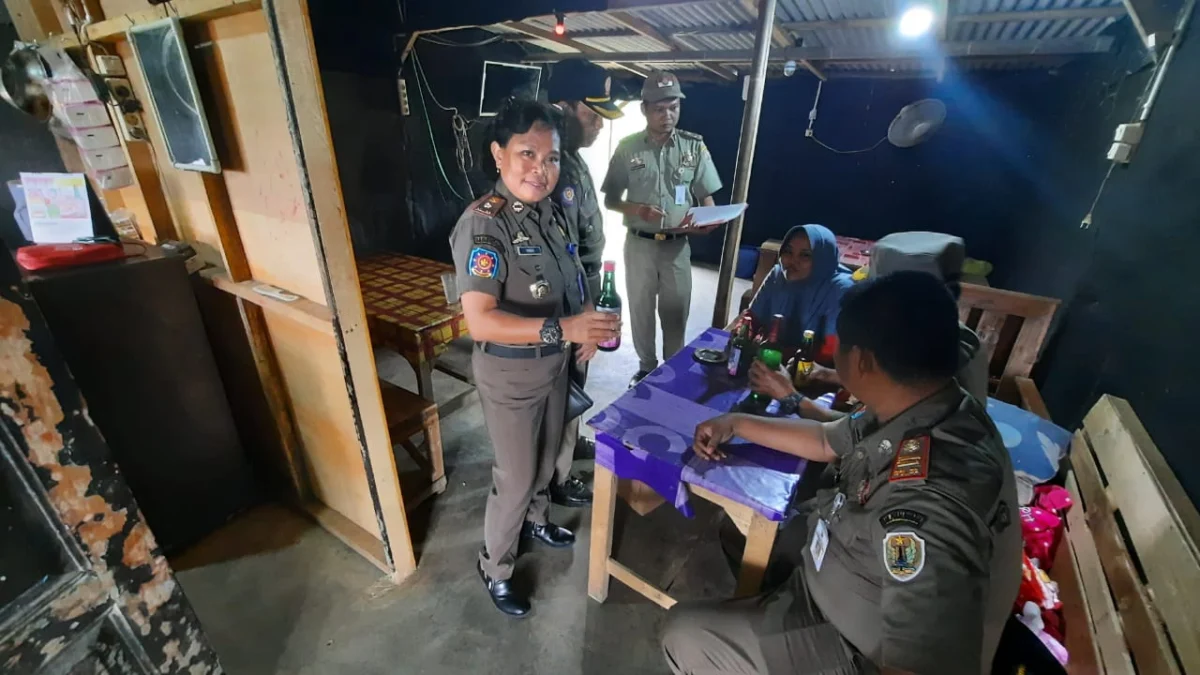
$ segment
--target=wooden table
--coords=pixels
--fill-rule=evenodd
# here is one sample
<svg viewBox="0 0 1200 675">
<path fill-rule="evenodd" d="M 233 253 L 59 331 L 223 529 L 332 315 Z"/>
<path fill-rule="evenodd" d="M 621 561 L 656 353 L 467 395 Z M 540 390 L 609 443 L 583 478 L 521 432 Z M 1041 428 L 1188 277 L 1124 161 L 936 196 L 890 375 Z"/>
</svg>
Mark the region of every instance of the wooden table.
<svg viewBox="0 0 1200 675">
<path fill-rule="evenodd" d="M 455 272 L 451 264 L 400 254 L 383 254 L 358 260 L 358 268 L 361 290 L 373 344 L 398 351 L 412 366 L 417 375 L 418 394 L 431 401 L 435 401 L 431 376 L 438 356 L 445 352 L 449 343 L 460 337 L 469 335 L 460 303 L 447 304 L 441 280 L 441 274 Z M 444 372 L 469 383 L 468 377 L 464 374 L 440 368 Z M 440 406 L 443 415 L 448 414 L 451 403 L 461 401 L 459 397 Z"/>
<path fill-rule="evenodd" d="M 696 348 L 722 349 L 729 337 L 726 332 L 710 328 L 587 423 L 596 431 L 596 466 L 589 563 L 589 596 L 603 603 L 612 576 L 666 609 L 675 604 L 674 599 L 611 557 L 614 514 L 619 479 L 641 481 L 641 493 L 652 491 L 687 516 L 691 515 L 690 497 L 698 497 L 722 507 L 747 536 L 737 587 L 738 596 L 752 595 L 759 590 L 779 527 L 806 464 L 804 460 L 743 441 L 728 445 L 729 459 L 716 464 L 696 457 L 691 448 L 695 425 L 730 409 L 747 394 L 746 381 L 730 379 L 723 367 L 707 368 L 693 362 L 692 355 Z M 645 511 L 631 504 L 640 514 Z"/>
</svg>

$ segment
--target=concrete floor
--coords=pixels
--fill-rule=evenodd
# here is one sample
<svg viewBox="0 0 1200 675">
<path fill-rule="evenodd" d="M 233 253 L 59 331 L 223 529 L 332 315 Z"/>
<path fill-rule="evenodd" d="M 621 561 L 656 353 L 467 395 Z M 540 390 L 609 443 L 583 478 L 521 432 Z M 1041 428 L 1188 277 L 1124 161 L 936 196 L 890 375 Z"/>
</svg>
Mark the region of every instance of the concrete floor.
<svg viewBox="0 0 1200 675">
<path fill-rule="evenodd" d="M 616 582 L 605 605 L 589 600 L 586 590 L 590 510 L 552 509 L 552 519 L 576 530 L 580 540 L 569 550 L 532 549 L 519 560 L 516 580 L 533 588 L 534 614 L 525 620 L 513 620 L 494 610 L 474 570 L 490 479 L 491 451 L 477 399 L 472 394 L 463 408 L 441 421 L 449 480 L 447 491 L 408 515 L 420 561 L 417 573 L 397 588 L 374 567 L 306 519 L 280 506 L 263 506 L 243 516 L 171 562 L 227 671 L 233 675 L 428 674 L 668 674 L 658 644 L 664 611 Z M 666 505 L 643 519 L 619 503 L 614 554 L 634 570 L 680 599 L 727 597 L 735 585 L 716 540 L 720 511 L 697 499 L 695 519 L 688 519 Z M 601 407 L 619 395 L 637 366 L 627 327 L 621 350 L 599 356 L 587 388 Z M 689 337 L 710 324 L 716 271 L 696 268 Z M 382 352 L 376 355 L 381 377 L 413 388 L 413 373 L 399 356 Z M 455 393 L 462 384 L 438 372 L 434 385 L 440 400 Z M 457 350 L 447 360 L 464 364 L 465 351 Z M 749 284 L 739 280 L 735 299 Z M 587 461 L 575 467 L 591 476 Z"/>
</svg>

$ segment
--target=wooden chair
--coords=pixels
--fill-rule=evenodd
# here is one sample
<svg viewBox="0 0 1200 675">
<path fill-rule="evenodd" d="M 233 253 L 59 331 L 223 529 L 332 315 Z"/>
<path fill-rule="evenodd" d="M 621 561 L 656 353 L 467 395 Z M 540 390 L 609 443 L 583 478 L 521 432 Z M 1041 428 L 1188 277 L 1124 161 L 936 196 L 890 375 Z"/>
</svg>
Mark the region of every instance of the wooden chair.
<svg viewBox="0 0 1200 675">
<path fill-rule="evenodd" d="M 975 331 L 988 355 L 989 371 L 989 392 L 1002 399 L 1015 402 L 1020 400 L 1020 388 L 1027 385 L 1017 382 L 1017 378 L 1028 379 L 1041 350 L 1053 317 L 1061 301 L 1057 299 L 1037 296 L 963 282 L 959 303 L 960 320 Z"/>
<path fill-rule="evenodd" d="M 401 445 L 429 478 L 428 485 L 409 494 L 408 490 L 403 491 L 408 495 L 405 501 L 406 508 L 413 508 L 433 495 L 444 492 L 447 485 L 445 474 L 438 408 L 436 404 L 418 395 L 380 379 L 380 386 L 389 434 L 393 443 Z M 425 437 L 419 446 L 413 443 L 412 438 L 420 433 Z"/>
</svg>

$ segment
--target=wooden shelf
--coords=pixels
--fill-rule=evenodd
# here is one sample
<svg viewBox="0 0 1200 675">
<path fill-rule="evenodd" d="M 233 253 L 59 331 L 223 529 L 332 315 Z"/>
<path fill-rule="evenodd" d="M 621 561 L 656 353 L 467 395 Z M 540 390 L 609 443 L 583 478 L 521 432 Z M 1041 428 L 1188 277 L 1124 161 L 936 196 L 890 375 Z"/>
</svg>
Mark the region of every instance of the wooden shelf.
<svg viewBox="0 0 1200 675">
<path fill-rule="evenodd" d="M 85 32 L 87 41 L 98 42 L 113 42 L 125 39 L 126 32 L 133 26 L 156 21 L 171 17 L 177 17 L 183 20 L 208 20 L 261 9 L 261 0 L 173 0 L 169 10 L 167 4 L 103 20 L 88 26 Z M 75 35 L 63 34 L 51 37 L 46 43 L 65 49 L 74 48 L 82 45 Z"/>
<path fill-rule="evenodd" d="M 285 317 L 330 335 L 334 332 L 332 314 L 328 307 L 302 297 L 294 302 L 286 302 L 260 294 L 253 289 L 262 283 L 255 281 L 233 282 L 224 271 L 218 269 L 202 270 L 200 276 L 216 288 L 261 307 L 268 312 Z"/>
</svg>

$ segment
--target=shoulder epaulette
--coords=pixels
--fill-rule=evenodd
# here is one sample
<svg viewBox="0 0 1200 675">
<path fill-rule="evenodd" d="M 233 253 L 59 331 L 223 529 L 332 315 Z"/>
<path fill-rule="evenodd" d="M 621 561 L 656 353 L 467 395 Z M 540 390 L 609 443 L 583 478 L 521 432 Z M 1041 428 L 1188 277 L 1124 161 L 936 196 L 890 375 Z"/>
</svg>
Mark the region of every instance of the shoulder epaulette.
<svg viewBox="0 0 1200 675">
<path fill-rule="evenodd" d="M 923 431 L 905 437 L 901 442 L 895 457 L 889 478 L 889 482 L 913 480 L 923 480 L 928 476 L 930 452 L 930 436 L 928 432 Z"/>
<path fill-rule="evenodd" d="M 703 141 L 702 135 L 694 132 L 683 130 L 677 130 L 677 134 L 681 137 L 689 140 L 698 141 Z"/>
<path fill-rule="evenodd" d="M 473 209 L 474 212 L 489 217 L 495 217 L 500 211 L 500 209 L 508 202 L 505 198 L 496 194 L 492 194 L 476 202 Z"/>
</svg>

